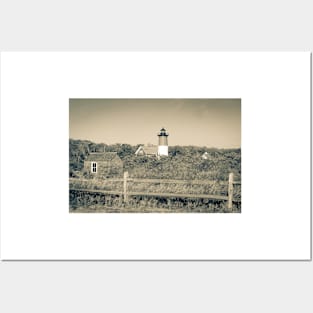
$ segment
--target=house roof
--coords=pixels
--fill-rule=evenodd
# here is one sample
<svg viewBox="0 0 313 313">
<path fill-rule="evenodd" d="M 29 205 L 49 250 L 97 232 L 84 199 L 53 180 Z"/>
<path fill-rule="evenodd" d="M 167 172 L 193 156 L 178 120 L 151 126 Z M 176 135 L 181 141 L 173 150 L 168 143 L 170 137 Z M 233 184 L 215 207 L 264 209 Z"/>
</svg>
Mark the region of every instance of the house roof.
<svg viewBox="0 0 313 313">
<path fill-rule="evenodd" d="M 153 145 L 149 146 L 140 146 L 135 153 L 136 155 L 140 153 L 142 150 L 143 154 L 148 155 L 156 155 L 158 151 L 158 147 Z"/>
<path fill-rule="evenodd" d="M 118 157 L 117 152 L 100 152 L 96 153 L 90 153 L 85 160 L 88 161 L 99 161 L 108 162 L 112 160 L 116 157 Z"/>
</svg>

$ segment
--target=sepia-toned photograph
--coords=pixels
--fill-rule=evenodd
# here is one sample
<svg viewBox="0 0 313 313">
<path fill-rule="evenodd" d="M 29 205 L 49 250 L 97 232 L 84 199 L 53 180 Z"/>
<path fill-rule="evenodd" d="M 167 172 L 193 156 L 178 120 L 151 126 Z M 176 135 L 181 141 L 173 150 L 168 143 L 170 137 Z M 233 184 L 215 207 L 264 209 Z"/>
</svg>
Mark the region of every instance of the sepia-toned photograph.
<svg viewBox="0 0 313 313">
<path fill-rule="evenodd" d="M 241 99 L 69 99 L 69 213 L 241 213 Z"/>
</svg>

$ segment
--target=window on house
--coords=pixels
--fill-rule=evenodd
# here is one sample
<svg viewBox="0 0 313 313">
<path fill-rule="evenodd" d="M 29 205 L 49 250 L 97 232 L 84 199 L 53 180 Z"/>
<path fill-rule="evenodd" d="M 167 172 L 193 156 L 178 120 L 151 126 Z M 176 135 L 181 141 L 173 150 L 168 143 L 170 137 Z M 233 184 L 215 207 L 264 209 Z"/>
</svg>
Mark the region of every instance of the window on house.
<svg viewBox="0 0 313 313">
<path fill-rule="evenodd" d="M 92 162 L 91 165 L 91 172 L 93 173 L 97 173 L 97 163 L 96 162 Z"/>
</svg>

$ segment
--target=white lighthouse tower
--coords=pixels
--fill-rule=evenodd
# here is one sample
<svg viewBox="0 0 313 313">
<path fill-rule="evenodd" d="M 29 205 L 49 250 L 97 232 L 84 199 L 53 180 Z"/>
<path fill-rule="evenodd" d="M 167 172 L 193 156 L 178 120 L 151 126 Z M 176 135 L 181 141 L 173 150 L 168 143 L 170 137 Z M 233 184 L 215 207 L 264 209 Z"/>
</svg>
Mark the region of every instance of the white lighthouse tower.
<svg viewBox="0 0 313 313">
<path fill-rule="evenodd" d="M 168 156 L 168 137 L 169 135 L 167 131 L 166 131 L 163 127 L 158 134 L 159 139 L 158 148 L 158 156 Z"/>
</svg>

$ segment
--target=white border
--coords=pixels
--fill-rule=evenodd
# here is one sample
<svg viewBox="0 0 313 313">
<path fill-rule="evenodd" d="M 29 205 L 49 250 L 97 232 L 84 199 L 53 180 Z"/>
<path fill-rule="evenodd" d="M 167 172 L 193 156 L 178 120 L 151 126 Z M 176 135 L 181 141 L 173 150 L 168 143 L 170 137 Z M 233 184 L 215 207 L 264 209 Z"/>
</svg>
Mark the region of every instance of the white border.
<svg viewBox="0 0 313 313">
<path fill-rule="evenodd" d="M 255 259 L 310 259 L 310 118 L 310 53 L 2 53 L 1 58 L 1 189 L 1 259 Z M 68 214 L 68 98 L 145 98 L 242 98 L 242 157 L 243 210 L 241 214 Z"/>
</svg>

